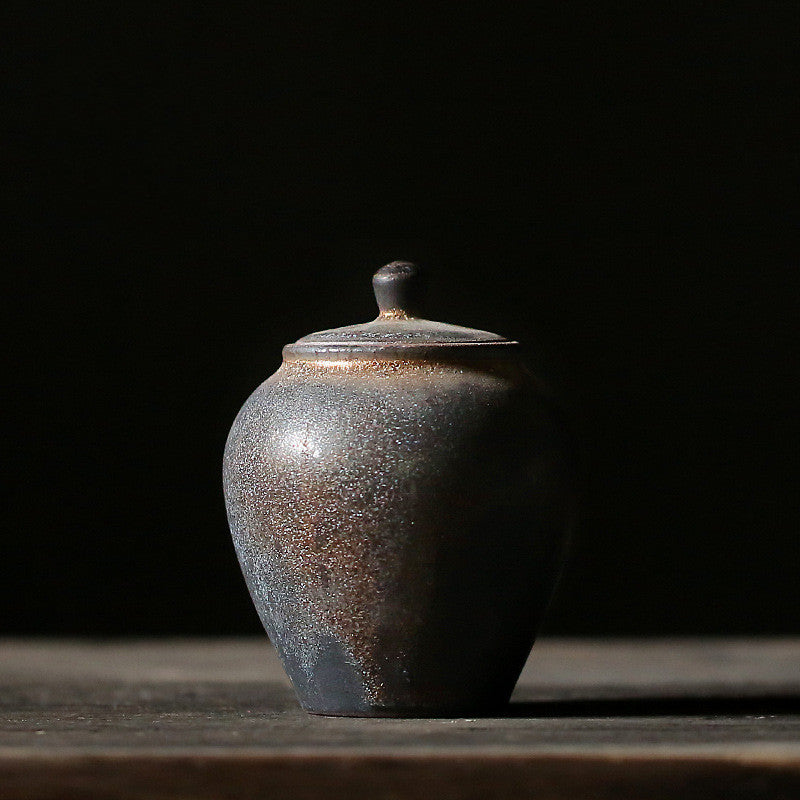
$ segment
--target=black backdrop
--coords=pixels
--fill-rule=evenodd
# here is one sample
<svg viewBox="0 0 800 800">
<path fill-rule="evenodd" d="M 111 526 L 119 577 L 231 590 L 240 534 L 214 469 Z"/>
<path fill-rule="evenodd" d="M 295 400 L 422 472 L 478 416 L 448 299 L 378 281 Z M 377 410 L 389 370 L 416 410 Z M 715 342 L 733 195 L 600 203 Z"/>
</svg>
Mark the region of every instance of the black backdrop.
<svg viewBox="0 0 800 800">
<path fill-rule="evenodd" d="M 5 6 L 4 157 L 7 322 L 5 555 L 0 566 L 1 633 L 127 634 L 256 632 L 258 628 L 227 533 L 220 487 L 221 452 L 229 424 L 249 392 L 278 366 L 281 345 L 312 330 L 366 320 L 375 314 L 368 280 L 375 267 L 395 258 L 414 258 L 428 267 L 430 315 L 530 342 L 559 382 L 586 456 L 588 486 L 579 535 L 547 624 L 550 633 L 800 632 L 797 379 L 794 279 L 798 144 L 787 123 L 798 106 L 796 4 L 672 4 L 565 3 L 478 6 L 374 3 L 364 10 L 317 9 L 307 4 L 24 4 Z"/>
</svg>

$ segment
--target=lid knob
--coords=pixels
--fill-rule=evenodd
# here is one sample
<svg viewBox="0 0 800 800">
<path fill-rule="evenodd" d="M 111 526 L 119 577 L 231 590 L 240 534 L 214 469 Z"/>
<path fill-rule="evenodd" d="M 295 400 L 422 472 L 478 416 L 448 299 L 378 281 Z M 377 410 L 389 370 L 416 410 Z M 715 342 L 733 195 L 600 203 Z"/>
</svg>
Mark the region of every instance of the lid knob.
<svg viewBox="0 0 800 800">
<path fill-rule="evenodd" d="M 376 300 L 380 310 L 381 316 L 416 317 L 421 306 L 422 284 L 419 266 L 407 261 L 394 261 L 382 267 L 374 274 L 372 282 Z"/>
</svg>

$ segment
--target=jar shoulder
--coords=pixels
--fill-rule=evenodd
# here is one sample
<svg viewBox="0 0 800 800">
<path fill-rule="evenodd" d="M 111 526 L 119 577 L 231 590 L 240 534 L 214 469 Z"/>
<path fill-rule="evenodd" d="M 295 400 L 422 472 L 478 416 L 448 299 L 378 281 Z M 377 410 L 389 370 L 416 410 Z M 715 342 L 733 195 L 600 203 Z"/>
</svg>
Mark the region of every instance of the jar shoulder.
<svg viewBox="0 0 800 800">
<path fill-rule="evenodd" d="M 388 365 L 381 369 L 366 364 L 361 370 L 283 367 L 258 387 L 241 409 L 231 429 L 226 448 L 226 460 L 254 449 L 279 458 L 280 453 L 290 458 L 298 448 L 308 458 L 316 452 L 339 453 L 353 458 L 358 451 L 391 451 L 398 454 L 423 448 L 448 451 L 465 446 L 466 441 L 486 443 L 515 442 L 515 449 L 529 441 L 558 438 L 558 427 L 550 405 L 529 373 L 523 368 L 488 370 L 449 365 L 402 366 Z"/>
</svg>

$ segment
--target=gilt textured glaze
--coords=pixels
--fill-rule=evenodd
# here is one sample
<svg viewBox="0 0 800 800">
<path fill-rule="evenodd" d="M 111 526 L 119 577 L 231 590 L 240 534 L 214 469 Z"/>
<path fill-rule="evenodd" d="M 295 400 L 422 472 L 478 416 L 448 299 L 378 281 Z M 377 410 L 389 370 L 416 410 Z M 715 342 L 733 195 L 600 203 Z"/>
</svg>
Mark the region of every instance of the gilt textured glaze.
<svg viewBox="0 0 800 800">
<path fill-rule="evenodd" d="M 397 261 L 381 269 L 374 278 L 381 314 L 376 322 L 314 334 L 286 347 L 282 367 L 253 393 L 236 418 L 226 445 L 223 476 L 230 528 L 245 579 L 265 629 L 275 645 L 303 707 L 314 713 L 374 716 L 423 716 L 487 713 L 506 704 L 529 651 L 554 584 L 573 507 L 568 454 L 560 425 L 519 355 L 519 346 L 496 335 L 419 319 L 411 313 L 417 301 L 418 273 L 413 265 Z"/>
</svg>

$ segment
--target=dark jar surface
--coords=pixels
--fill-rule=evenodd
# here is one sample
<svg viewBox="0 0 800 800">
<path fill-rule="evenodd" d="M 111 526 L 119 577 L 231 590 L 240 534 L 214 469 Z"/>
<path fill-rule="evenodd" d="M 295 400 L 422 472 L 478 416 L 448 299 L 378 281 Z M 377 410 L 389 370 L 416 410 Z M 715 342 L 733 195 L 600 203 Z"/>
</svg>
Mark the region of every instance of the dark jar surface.
<svg viewBox="0 0 800 800">
<path fill-rule="evenodd" d="M 449 716 L 496 712 L 507 702 L 531 647 L 558 573 L 573 507 L 568 453 L 559 424 L 520 358 L 517 344 L 497 338 L 491 341 L 405 344 L 401 358 L 396 340 L 356 339 L 313 341 L 316 347 L 288 346 L 283 365 L 254 392 L 236 418 L 226 445 L 223 477 L 230 527 L 245 579 L 265 629 L 275 645 L 303 707 L 313 713 L 362 716 Z"/>
</svg>

